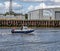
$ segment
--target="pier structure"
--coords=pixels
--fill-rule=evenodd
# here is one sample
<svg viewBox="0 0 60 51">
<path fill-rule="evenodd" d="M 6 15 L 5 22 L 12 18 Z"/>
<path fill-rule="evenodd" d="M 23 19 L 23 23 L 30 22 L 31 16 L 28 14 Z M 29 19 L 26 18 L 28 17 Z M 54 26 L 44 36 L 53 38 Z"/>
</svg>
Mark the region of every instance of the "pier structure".
<svg viewBox="0 0 60 51">
<path fill-rule="evenodd" d="M 23 25 L 21 24 L 28 25 L 30 27 L 60 27 L 60 20 L 0 20 L 0 27 L 19 27 Z"/>
</svg>

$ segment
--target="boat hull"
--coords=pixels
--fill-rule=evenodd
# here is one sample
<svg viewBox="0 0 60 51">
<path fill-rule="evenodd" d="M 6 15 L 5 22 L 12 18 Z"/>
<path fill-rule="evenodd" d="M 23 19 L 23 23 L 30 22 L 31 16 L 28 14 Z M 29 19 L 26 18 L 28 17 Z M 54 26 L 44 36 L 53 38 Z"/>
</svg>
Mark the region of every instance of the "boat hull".
<svg viewBox="0 0 60 51">
<path fill-rule="evenodd" d="M 13 30 L 10 32 L 14 33 L 18 33 L 25 34 L 34 32 L 34 30 L 22 31 L 15 31 Z"/>
</svg>

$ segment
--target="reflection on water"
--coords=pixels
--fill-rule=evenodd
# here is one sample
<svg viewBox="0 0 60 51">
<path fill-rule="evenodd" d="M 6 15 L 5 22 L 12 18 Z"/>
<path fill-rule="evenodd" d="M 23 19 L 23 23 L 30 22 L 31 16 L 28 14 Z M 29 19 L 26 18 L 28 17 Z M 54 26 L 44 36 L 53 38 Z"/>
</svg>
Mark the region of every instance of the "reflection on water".
<svg viewBox="0 0 60 51">
<path fill-rule="evenodd" d="M 36 29 L 33 33 L 29 34 L 13 34 L 11 33 L 11 29 L 0 29 L 0 51 L 60 51 L 60 29 L 58 28 L 38 28 L 40 29 Z"/>
</svg>

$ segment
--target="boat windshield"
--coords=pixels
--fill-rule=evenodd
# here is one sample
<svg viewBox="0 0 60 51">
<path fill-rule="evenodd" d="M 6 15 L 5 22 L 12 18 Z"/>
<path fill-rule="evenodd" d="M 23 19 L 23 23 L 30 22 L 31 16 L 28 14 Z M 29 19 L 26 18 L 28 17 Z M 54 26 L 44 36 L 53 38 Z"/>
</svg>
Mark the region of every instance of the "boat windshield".
<svg viewBox="0 0 60 51">
<path fill-rule="evenodd" d="M 23 29 L 27 29 L 28 27 L 27 26 L 23 26 Z"/>
</svg>

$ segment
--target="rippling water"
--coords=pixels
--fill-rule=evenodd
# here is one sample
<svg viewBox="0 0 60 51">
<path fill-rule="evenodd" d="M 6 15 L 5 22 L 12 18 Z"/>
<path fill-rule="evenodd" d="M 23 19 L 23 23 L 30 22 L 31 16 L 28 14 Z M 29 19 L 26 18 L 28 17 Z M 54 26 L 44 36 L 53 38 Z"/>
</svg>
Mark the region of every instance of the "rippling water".
<svg viewBox="0 0 60 51">
<path fill-rule="evenodd" d="M 5 29 L 1 28 L 3 29 L 0 28 L 0 51 L 60 51 L 60 28 L 43 28 L 35 29 L 35 31 L 33 33 L 29 34 L 13 34 L 11 33 L 11 29 Z"/>
</svg>

